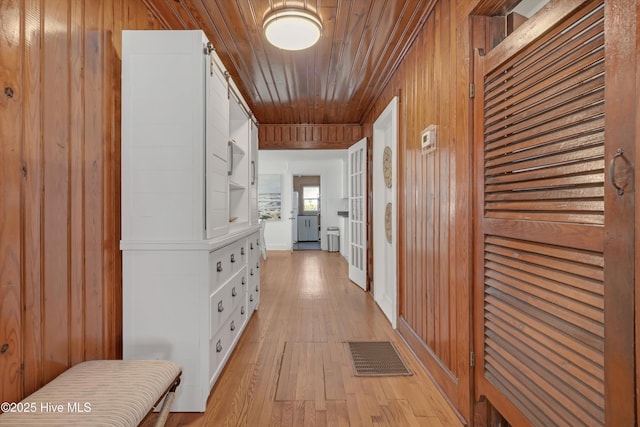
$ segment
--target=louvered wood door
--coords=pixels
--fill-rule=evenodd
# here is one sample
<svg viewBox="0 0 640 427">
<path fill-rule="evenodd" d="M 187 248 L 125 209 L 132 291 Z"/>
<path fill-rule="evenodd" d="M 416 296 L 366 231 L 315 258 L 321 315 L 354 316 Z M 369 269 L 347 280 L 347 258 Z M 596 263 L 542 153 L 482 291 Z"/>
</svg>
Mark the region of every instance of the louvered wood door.
<svg viewBox="0 0 640 427">
<path fill-rule="evenodd" d="M 604 6 L 602 1 L 553 1 L 525 26 L 483 57 L 477 55 L 475 62 L 475 83 L 477 90 L 474 116 L 478 191 L 476 237 L 475 347 L 477 351 L 476 395 L 486 397 L 513 425 L 603 425 L 605 421 L 605 298 L 605 196 L 609 189 L 605 185 L 605 79 Z"/>
</svg>

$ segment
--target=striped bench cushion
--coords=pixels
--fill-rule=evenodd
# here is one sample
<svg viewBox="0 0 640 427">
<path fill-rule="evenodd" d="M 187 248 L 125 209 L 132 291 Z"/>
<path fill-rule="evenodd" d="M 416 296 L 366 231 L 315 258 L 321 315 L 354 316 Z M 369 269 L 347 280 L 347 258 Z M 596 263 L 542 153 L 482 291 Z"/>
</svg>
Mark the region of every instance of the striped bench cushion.
<svg viewBox="0 0 640 427">
<path fill-rule="evenodd" d="M 52 381 L 23 400 L 17 408 L 24 412 L 6 413 L 0 415 L 0 425 L 7 426 L 39 425 L 44 426 L 137 426 L 172 384 L 181 371 L 181 367 L 174 362 L 157 360 L 99 360 L 83 362 L 64 372 Z M 34 411 L 26 413 L 25 409 Z"/>
</svg>

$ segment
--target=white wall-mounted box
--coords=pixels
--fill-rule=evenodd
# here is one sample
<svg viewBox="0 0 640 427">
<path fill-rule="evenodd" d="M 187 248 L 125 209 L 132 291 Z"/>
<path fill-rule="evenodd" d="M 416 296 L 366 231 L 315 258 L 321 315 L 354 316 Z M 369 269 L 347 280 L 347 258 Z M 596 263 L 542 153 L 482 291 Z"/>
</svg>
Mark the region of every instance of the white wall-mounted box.
<svg viewBox="0 0 640 427">
<path fill-rule="evenodd" d="M 422 154 L 425 155 L 435 151 L 436 147 L 437 139 L 437 125 L 430 125 L 421 132 L 421 140 Z"/>
</svg>

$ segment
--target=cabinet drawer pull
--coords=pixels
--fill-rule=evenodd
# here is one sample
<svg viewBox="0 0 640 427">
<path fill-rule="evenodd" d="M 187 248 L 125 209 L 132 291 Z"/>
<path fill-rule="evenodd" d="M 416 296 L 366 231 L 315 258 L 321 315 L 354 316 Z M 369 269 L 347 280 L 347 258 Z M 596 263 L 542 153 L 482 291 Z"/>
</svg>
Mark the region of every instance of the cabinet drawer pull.
<svg viewBox="0 0 640 427">
<path fill-rule="evenodd" d="M 253 242 L 251 242 L 250 245 L 250 249 L 253 250 L 254 249 Z"/>
<path fill-rule="evenodd" d="M 231 321 L 230 328 L 231 331 L 234 331 L 236 327 L 235 328 L 235 324 L 234 321 Z"/>
<path fill-rule="evenodd" d="M 245 285 L 246 283 L 246 278 L 243 276 L 241 280 L 241 285 Z"/>
<path fill-rule="evenodd" d="M 241 255 L 245 255 L 245 251 L 244 247 L 241 247 L 240 255 L 241 253 Z"/>
<path fill-rule="evenodd" d="M 221 261 L 219 261 L 217 262 L 217 266 L 216 268 L 217 272 L 222 272 L 223 270 Z"/>
<path fill-rule="evenodd" d="M 221 340 L 218 340 L 216 344 L 216 352 L 218 353 L 222 351 L 222 349 Z"/>
<path fill-rule="evenodd" d="M 250 271 L 250 275 L 253 276 L 254 275 L 253 268 L 251 268 Z"/>
<path fill-rule="evenodd" d="M 224 311 L 223 302 L 221 301 L 219 301 L 218 306 L 218 312 L 222 312 Z"/>
<path fill-rule="evenodd" d="M 257 239 L 256 242 L 257 246 L 260 246 L 260 239 Z"/>
<path fill-rule="evenodd" d="M 253 302 L 254 300 L 253 294 L 251 294 L 250 297 L 250 302 Z"/>
<path fill-rule="evenodd" d="M 230 261 L 231 263 L 235 263 L 236 262 L 235 259 L 235 254 L 232 253 L 230 257 Z"/>
<path fill-rule="evenodd" d="M 232 297 L 238 296 L 237 295 L 236 289 L 234 286 L 232 289 Z"/>
<path fill-rule="evenodd" d="M 260 267 L 260 263 L 258 262 L 256 262 L 256 269 L 259 269 Z"/>
<path fill-rule="evenodd" d="M 258 291 L 259 293 L 259 287 L 257 284 L 255 289 L 257 293 Z"/>
<path fill-rule="evenodd" d="M 244 315 L 246 310 L 245 309 L 244 305 L 242 306 L 241 307 L 241 315 Z"/>
</svg>

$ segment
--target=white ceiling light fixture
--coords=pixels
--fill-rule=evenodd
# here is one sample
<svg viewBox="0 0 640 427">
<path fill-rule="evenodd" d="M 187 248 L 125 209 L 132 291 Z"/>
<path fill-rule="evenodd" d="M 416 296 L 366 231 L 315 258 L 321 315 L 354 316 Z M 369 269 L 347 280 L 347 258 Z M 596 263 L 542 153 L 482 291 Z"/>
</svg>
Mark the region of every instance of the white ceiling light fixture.
<svg viewBox="0 0 640 427">
<path fill-rule="evenodd" d="M 266 37 L 269 42 L 280 49 L 289 50 L 302 50 L 312 46 L 318 41 L 321 35 L 323 27 L 319 17 L 314 13 L 304 9 L 294 8 L 275 9 L 265 17 L 263 25 L 264 32 Z"/>
</svg>

